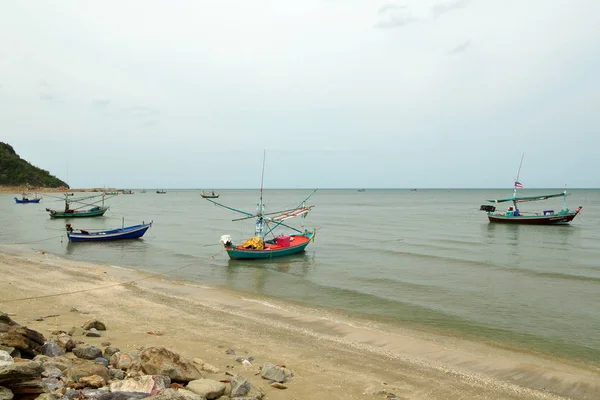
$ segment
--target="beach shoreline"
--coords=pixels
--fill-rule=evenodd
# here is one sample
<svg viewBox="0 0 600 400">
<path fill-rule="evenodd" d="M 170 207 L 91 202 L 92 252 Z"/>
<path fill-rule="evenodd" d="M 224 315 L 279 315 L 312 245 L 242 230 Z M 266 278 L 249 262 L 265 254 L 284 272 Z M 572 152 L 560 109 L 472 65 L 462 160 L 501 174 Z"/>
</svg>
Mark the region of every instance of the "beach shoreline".
<svg viewBox="0 0 600 400">
<path fill-rule="evenodd" d="M 218 288 L 135 270 L 67 260 L 45 252 L 38 252 L 13 246 L 0 249 L 0 311 L 11 314 L 23 324 L 48 336 L 53 329 L 79 326 L 83 319 L 93 317 L 105 320 L 110 329 L 100 341 L 109 340 L 119 348 L 132 350 L 141 346 L 160 346 L 169 348 L 189 358 L 200 358 L 218 367 L 222 371 L 213 378 L 222 378 L 227 366 L 233 366 L 235 371 L 255 378 L 254 383 L 264 389 L 268 399 L 308 398 L 313 399 L 369 399 L 386 398 L 381 393 L 393 393 L 401 399 L 447 399 L 452 398 L 521 399 L 600 398 L 600 370 L 586 365 L 498 348 L 477 342 L 427 333 L 335 314 L 331 312 Z M 256 366 L 266 362 L 284 364 L 296 373 L 287 390 L 271 388 L 254 375 L 256 367 L 243 367 L 225 352 L 226 348 L 254 357 Z M 89 314 L 82 315 L 69 311 L 74 307 Z M 39 321 L 34 319 L 49 315 L 58 315 Z M 160 337 L 147 332 L 161 332 Z M 8 300 L 36 297 L 28 300 Z M 77 292 L 56 296 L 52 294 Z"/>
</svg>

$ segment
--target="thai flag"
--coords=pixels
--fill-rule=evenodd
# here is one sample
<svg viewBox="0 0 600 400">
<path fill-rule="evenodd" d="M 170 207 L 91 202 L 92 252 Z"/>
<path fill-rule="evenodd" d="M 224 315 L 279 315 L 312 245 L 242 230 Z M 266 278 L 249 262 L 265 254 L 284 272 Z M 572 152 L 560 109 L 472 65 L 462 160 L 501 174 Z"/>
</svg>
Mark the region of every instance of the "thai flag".
<svg viewBox="0 0 600 400">
<path fill-rule="evenodd" d="M 516 181 L 514 183 L 514 187 L 517 188 L 523 188 L 523 186 L 520 182 Z"/>
</svg>

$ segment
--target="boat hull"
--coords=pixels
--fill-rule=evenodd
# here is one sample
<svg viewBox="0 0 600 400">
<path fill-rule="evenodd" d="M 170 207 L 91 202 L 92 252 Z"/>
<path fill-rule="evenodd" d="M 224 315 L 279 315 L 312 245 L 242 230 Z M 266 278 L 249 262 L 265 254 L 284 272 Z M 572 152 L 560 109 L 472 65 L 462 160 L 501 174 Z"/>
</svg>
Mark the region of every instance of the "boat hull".
<svg viewBox="0 0 600 400">
<path fill-rule="evenodd" d="M 201 195 L 202 198 L 219 198 L 219 195 Z"/>
<path fill-rule="evenodd" d="M 569 212 L 561 214 L 556 214 L 543 216 L 539 215 L 533 216 L 524 215 L 514 216 L 508 216 L 488 213 L 489 222 L 498 223 L 516 224 L 539 225 L 547 225 L 568 224 L 576 217 L 579 212 Z"/>
<path fill-rule="evenodd" d="M 109 241 L 131 239 L 136 239 L 142 237 L 151 226 L 153 224 L 145 224 L 107 231 L 92 233 L 79 233 L 67 232 L 67 236 L 71 242 L 80 242 Z"/>
<path fill-rule="evenodd" d="M 275 246 L 261 250 L 253 249 L 244 249 L 239 246 L 225 246 L 225 249 L 231 259 L 267 259 L 283 257 L 303 252 L 313 238 L 314 236 L 314 232 L 307 232 L 307 233 L 296 235 L 291 235 L 297 242 L 297 244 L 292 244 L 287 247 L 279 247 Z"/>
<path fill-rule="evenodd" d="M 54 210 L 46 209 L 49 213 L 51 218 L 77 218 L 92 217 L 96 217 L 103 216 L 108 209 L 108 207 L 99 207 L 98 209 L 94 209 L 83 211 L 66 212 L 62 212 Z"/>
<path fill-rule="evenodd" d="M 41 199 L 35 199 L 21 200 L 15 197 L 16 198 L 14 198 L 17 204 L 24 204 L 35 203 L 39 203 Z"/>
</svg>

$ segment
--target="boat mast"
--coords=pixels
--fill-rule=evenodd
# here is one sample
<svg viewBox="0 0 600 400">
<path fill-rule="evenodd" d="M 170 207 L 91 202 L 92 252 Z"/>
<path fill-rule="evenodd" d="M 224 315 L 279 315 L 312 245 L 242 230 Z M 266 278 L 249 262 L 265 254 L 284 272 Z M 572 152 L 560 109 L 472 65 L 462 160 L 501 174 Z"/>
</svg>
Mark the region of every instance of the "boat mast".
<svg viewBox="0 0 600 400">
<path fill-rule="evenodd" d="M 516 199 L 517 189 L 516 182 L 519 182 L 520 171 L 522 166 L 524 155 L 524 153 L 522 153 L 522 156 L 518 170 L 517 176 L 515 180 L 514 188 L 513 193 L 513 202 L 515 210 L 517 210 L 517 203 Z"/>
<path fill-rule="evenodd" d="M 258 206 L 257 215 L 258 219 L 256 222 L 255 231 L 255 235 L 264 240 L 264 224 L 263 215 L 264 211 L 263 198 L 264 171 L 265 170 L 266 148 L 263 152 L 263 162 L 261 178 L 260 195 L 260 202 Z"/>
</svg>

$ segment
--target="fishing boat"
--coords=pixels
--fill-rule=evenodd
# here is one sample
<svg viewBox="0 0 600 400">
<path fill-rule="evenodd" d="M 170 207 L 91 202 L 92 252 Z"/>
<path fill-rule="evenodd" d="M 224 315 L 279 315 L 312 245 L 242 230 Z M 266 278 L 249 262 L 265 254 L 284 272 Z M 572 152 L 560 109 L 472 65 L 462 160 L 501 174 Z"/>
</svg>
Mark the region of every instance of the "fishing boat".
<svg viewBox="0 0 600 400">
<path fill-rule="evenodd" d="M 122 191 L 121 192 L 121 193 L 127 195 L 131 195 L 135 193 L 136 192 L 134 192 L 131 190 L 124 190 Z"/>
<path fill-rule="evenodd" d="M 359 189 L 356 191 L 361 192 L 366 192 L 366 189 Z"/>
<path fill-rule="evenodd" d="M 222 235 L 220 240 L 231 259 L 267 259 L 286 256 L 302 252 L 315 237 L 316 230 L 300 230 L 283 222 L 296 216 L 304 218 L 313 207 L 305 204 L 315 192 L 316 189 L 307 197 L 295 207 L 290 209 L 266 213 L 263 201 L 263 189 L 265 160 L 263 157 L 263 166 L 260 193 L 260 199 L 255 213 L 247 212 L 224 205 L 209 198 L 205 199 L 215 205 L 245 215 L 232 221 L 238 221 L 255 218 L 255 235 L 241 244 L 235 245 L 230 235 Z M 282 226 L 296 232 L 292 234 L 275 236 L 274 231 Z M 266 239 L 268 235 L 272 235 L 270 239 Z"/>
<path fill-rule="evenodd" d="M 522 189 L 523 186 L 519 179 L 520 172 L 523 160 L 522 156 L 517 176 L 514 182 L 513 196 L 508 198 L 486 200 L 494 205 L 485 204 L 480 206 L 480 210 L 486 212 L 488 217 L 489 222 L 500 223 L 542 225 L 569 224 L 581 211 L 582 206 L 580 206 L 574 211 L 568 210 L 566 199 L 568 195 L 566 189 L 561 193 L 547 194 L 532 196 L 517 196 L 517 189 Z M 563 205 L 561 210 L 557 211 L 553 209 L 546 209 L 539 212 L 525 212 L 519 209 L 518 204 L 528 202 L 541 201 L 559 197 L 563 197 Z M 497 209 L 500 203 L 512 203 L 505 212 L 499 212 Z"/>
<path fill-rule="evenodd" d="M 65 197 L 65 206 L 64 211 L 60 210 L 53 210 L 46 207 L 46 211 L 49 212 L 51 218 L 70 218 L 93 217 L 103 216 L 109 207 L 104 206 L 105 195 L 103 193 L 102 195 L 90 196 L 78 199 L 69 200 L 66 194 Z M 72 203 L 82 204 L 76 208 L 71 208 Z M 101 200 L 92 200 L 101 196 Z M 97 205 L 100 201 L 102 205 Z M 87 207 L 91 207 L 92 208 L 84 209 Z"/>
<path fill-rule="evenodd" d="M 97 231 L 80 229 L 76 230 L 72 228 L 71 224 L 66 224 L 67 235 L 70 242 L 83 242 L 108 241 L 130 239 L 136 239 L 142 237 L 152 225 L 152 221 L 146 224 L 146 223 L 109 230 L 105 230 Z"/>
<path fill-rule="evenodd" d="M 161 192 L 161 190 L 157 190 L 156 193 L 159 194 L 166 194 L 166 191 L 162 190 Z"/>
<path fill-rule="evenodd" d="M 204 198 L 219 198 L 219 194 L 213 190 L 211 191 L 204 191 L 201 193 L 201 197 Z"/>
<path fill-rule="evenodd" d="M 15 202 L 18 204 L 24 204 L 35 203 L 39 203 L 42 198 L 37 196 L 37 194 L 36 193 L 34 198 L 29 198 L 27 193 L 23 193 L 21 199 L 19 199 L 16 197 L 14 197 Z"/>
</svg>

